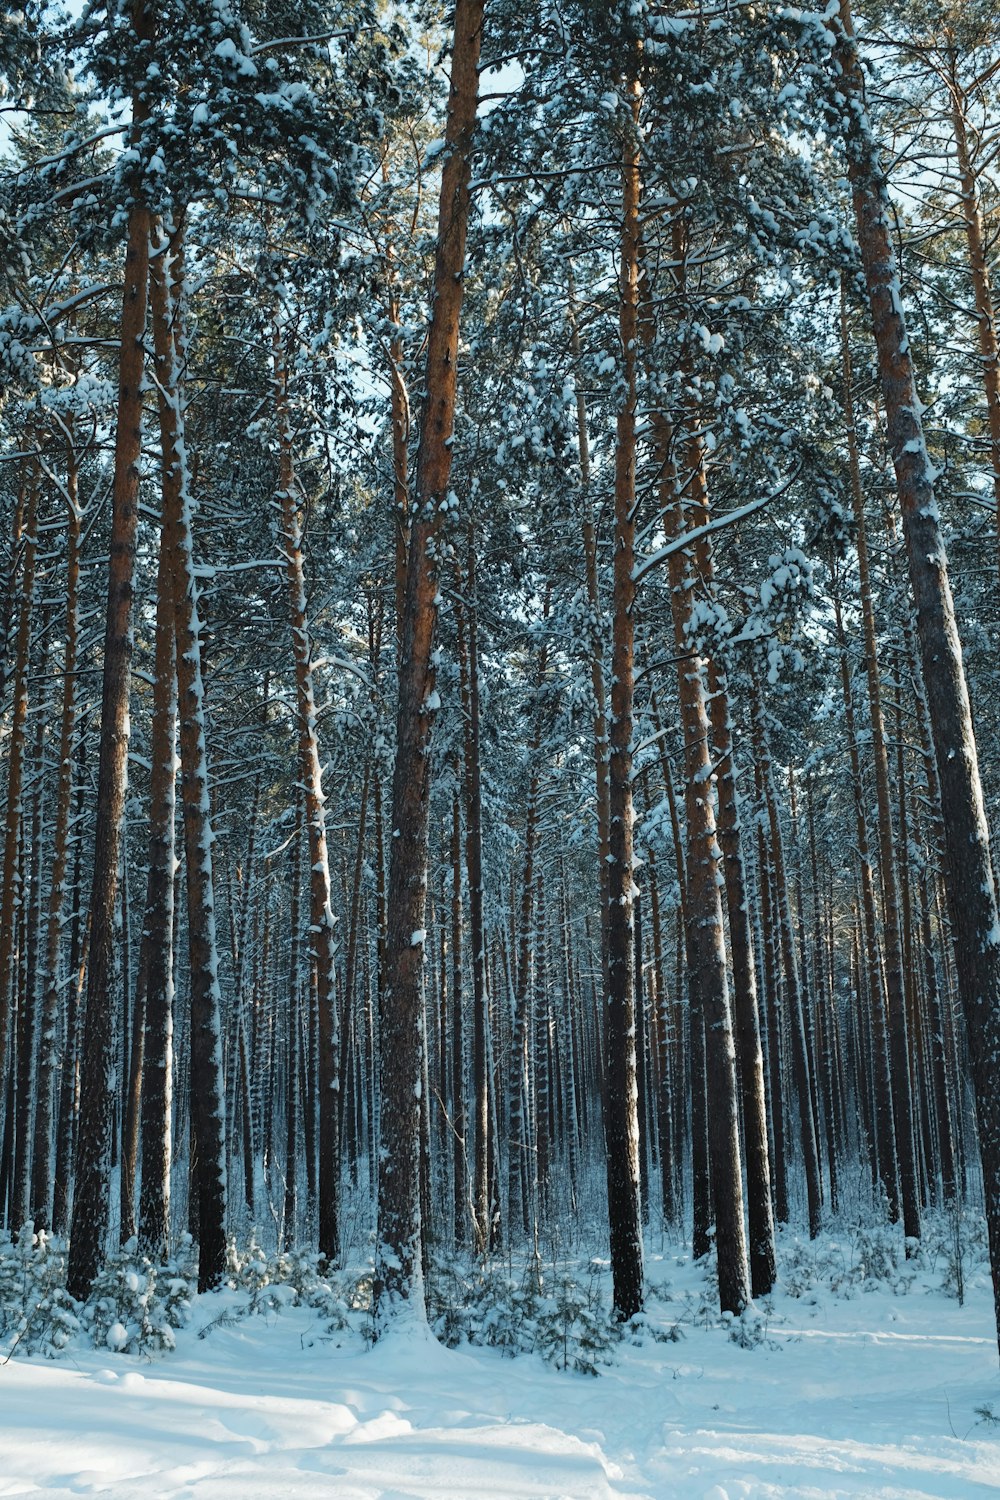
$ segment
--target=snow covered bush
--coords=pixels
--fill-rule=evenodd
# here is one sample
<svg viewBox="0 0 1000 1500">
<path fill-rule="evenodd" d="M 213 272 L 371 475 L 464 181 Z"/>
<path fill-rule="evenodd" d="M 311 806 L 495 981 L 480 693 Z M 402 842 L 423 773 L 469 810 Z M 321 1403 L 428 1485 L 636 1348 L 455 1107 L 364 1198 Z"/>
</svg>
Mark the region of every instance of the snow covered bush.
<svg viewBox="0 0 1000 1500">
<path fill-rule="evenodd" d="M 464 1342 L 496 1348 L 511 1356 L 534 1352 L 556 1368 L 596 1376 L 600 1366 L 610 1364 L 621 1332 L 606 1310 L 606 1289 L 593 1274 L 585 1283 L 558 1266 L 549 1270 L 536 1261 L 529 1261 L 520 1275 L 498 1263 L 471 1264 L 458 1257 L 437 1257 L 432 1264 L 426 1287 L 428 1318 L 437 1337 L 450 1348 Z"/>
<path fill-rule="evenodd" d="M 110 1352 L 151 1354 L 169 1352 L 175 1347 L 175 1330 L 187 1322 L 190 1315 L 192 1287 L 189 1266 L 172 1262 L 158 1268 L 146 1257 L 139 1254 L 137 1242 L 133 1239 L 109 1258 L 95 1280 L 89 1297 L 82 1310 L 81 1320 L 96 1347 L 106 1347 Z"/>
<path fill-rule="evenodd" d="M 38 1353 L 55 1358 L 80 1332 L 79 1309 L 65 1289 L 66 1265 L 66 1246 L 43 1231 L 35 1233 L 30 1223 L 24 1226 L 15 1243 L 7 1233 L 0 1234 L 0 1339 L 10 1352 Z"/>
<path fill-rule="evenodd" d="M 277 1314 L 289 1307 L 308 1307 L 317 1313 L 324 1325 L 322 1337 L 331 1339 L 351 1327 L 347 1313 L 360 1305 L 351 1285 L 344 1286 L 321 1269 L 322 1258 L 318 1252 L 290 1250 L 268 1256 L 259 1245 L 254 1235 L 243 1249 L 231 1238 L 227 1251 L 227 1285 L 230 1291 L 242 1294 L 245 1300 L 229 1300 L 215 1318 L 200 1330 L 199 1337 L 204 1337 L 216 1328 L 233 1326 L 244 1318 L 258 1314 Z"/>
</svg>

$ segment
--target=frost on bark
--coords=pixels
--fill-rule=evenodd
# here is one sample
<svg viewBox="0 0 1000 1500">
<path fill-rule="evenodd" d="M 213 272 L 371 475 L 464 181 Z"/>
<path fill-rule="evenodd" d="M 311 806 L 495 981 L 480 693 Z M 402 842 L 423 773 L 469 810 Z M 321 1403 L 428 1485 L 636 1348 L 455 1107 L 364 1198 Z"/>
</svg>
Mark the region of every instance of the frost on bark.
<svg viewBox="0 0 1000 1500">
<path fill-rule="evenodd" d="M 891 234 L 887 181 L 867 117 L 864 84 L 847 0 L 841 0 L 839 32 L 834 57 L 838 88 L 846 103 L 844 123 L 848 169 L 877 354 L 889 449 L 895 471 L 929 714 L 940 783 L 945 839 L 946 882 L 957 978 L 967 1025 L 978 1122 L 995 1304 L 1000 1326 L 1000 1092 L 996 1085 L 1000 1056 L 1000 921 L 969 697 L 934 486 L 935 475 L 927 449 Z"/>
<path fill-rule="evenodd" d="M 29 664 L 38 544 L 39 477 L 36 463 L 30 462 L 23 482 L 28 488 L 24 526 L 24 552 L 14 658 L 12 717 L 6 757 L 8 765 L 2 882 L 0 897 L 0 1089 L 6 1094 L 8 1047 L 13 1065 L 14 1018 L 16 1011 L 17 930 L 19 915 L 22 797 L 26 753 L 26 735 L 29 700 Z M 5 1109 L 5 1140 L 11 1137 L 14 1123 Z M 15 1232 L 21 1226 L 12 1223 Z"/>
<path fill-rule="evenodd" d="M 792 1065 L 798 1103 L 801 1142 L 806 1182 L 810 1237 L 819 1235 L 822 1221 L 822 1195 L 814 1110 L 812 1070 L 800 973 L 796 954 L 783 843 L 770 753 L 759 684 L 754 676 L 751 683 L 751 721 L 754 751 L 759 772 L 770 836 L 770 855 L 773 863 L 775 920 L 784 979 L 792 1053 Z"/>
<path fill-rule="evenodd" d="M 751 1289 L 754 1297 L 768 1295 L 777 1276 L 764 1072 L 753 943 L 734 761 L 727 675 L 721 662 L 715 657 L 708 663 L 709 713 L 718 783 L 717 830 L 722 859 L 729 924 L 733 990 L 733 1009 L 746 1161 Z"/>
<path fill-rule="evenodd" d="M 712 737 L 705 680 L 706 664 L 689 639 L 690 598 L 696 579 L 708 568 L 708 554 L 700 547 L 694 557 L 677 547 L 666 555 L 683 741 L 687 852 L 684 875 L 684 938 L 688 977 L 696 1254 L 708 1251 L 709 1181 L 715 1210 L 720 1305 L 723 1311 L 742 1312 L 750 1297 L 738 1114 L 735 1042 L 728 979 L 721 889 L 724 884 L 723 859 L 718 839 L 712 784 Z M 650 418 L 658 478 L 660 516 L 667 542 L 677 541 L 686 529 L 706 523 L 709 511 L 700 418 L 693 408 L 684 413 L 686 430 L 677 434 L 667 413 L 655 409 Z M 678 219 L 672 229 L 675 288 L 683 293 L 687 248 L 684 224 Z M 675 440 L 681 447 L 680 471 L 687 477 L 682 486 L 675 457 Z M 643 316 L 644 337 L 651 338 L 653 317 Z"/>
<path fill-rule="evenodd" d="M 604 1029 L 606 1094 L 604 1116 L 607 1165 L 607 1182 L 614 1311 L 617 1318 L 625 1322 L 641 1310 L 643 1299 L 643 1262 L 636 1062 L 635 873 L 632 743 L 634 730 L 634 656 L 637 355 L 638 351 L 640 198 L 639 83 L 630 83 L 630 121 L 623 147 L 619 293 L 619 329 L 624 390 L 617 417 L 615 459 L 612 663 L 608 768 L 609 852 L 607 867 L 607 992 Z"/>
<path fill-rule="evenodd" d="M 489 1157 L 489 1078 L 490 1056 L 486 956 L 483 902 L 482 817 L 482 786 L 480 732 L 480 699 L 475 539 L 470 525 L 465 595 L 457 620 L 463 715 L 463 792 L 465 816 L 465 860 L 469 897 L 473 1016 L 473 1167 L 472 1212 L 476 1252 L 484 1254 L 490 1245 Z"/>
<path fill-rule="evenodd" d="M 309 946 L 318 986 L 319 1022 L 319 1168 L 318 1172 L 319 1248 L 330 1261 L 339 1254 L 340 1109 L 340 1036 L 336 989 L 336 949 L 323 790 L 314 687 L 312 651 L 306 607 L 305 577 L 288 394 L 288 378 L 280 327 L 274 327 L 274 392 L 279 441 L 279 500 L 295 670 L 299 771 L 303 795 L 309 862 Z"/>
<path fill-rule="evenodd" d="M 82 1298 L 88 1293 L 103 1257 L 110 1210 L 110 1149 L 117 1076 L 114 1041 L 114 959 L 115 917 L 130 734 L 129 709 L 134 565 L 138 504 L 150 215 L 144 201 L 137 195 L 129 211 L 121 331 L 107 609 L 105 636 L 95 842 L 92 878 L 86 1008 L 81 1063 L 79 1137 L 67 1284 L 71 1295 Z M 131 15 L 136 39 L 150 41 L 154 29 L 153 16 L 139 0 Z M 148 107 L 137 91 L 132 114 L 140 125 Z"/>
<path fill-rule="evenodd" d="M 59 960 L 65 916 L 70 824 L 73 784 L 73 754 L 77 715 L 77 646 L 79 634 L 80 561 L 83 518 L 78 495 L 78 470 L 72 427 L 65 426 L 67 468 L 64 498 L 67 508 L 66 603 L 55 828 L 53 835 L 41 1015 L 41 1029 L 35 1114 L 30 1216 L 37 1230 L 51 1225 L 53 1182 L 53 1156 L 51 1151 L 59 1045 Z"/>
<path fill-rule="evenodd" d="M 901 913 L 897 882 L 897 859 L 893 826 L 886 738 L 871 581 L 859 451 L 853 413 L 852 375 L 845 305 L 842 298 L 842 355 L 844 374 L 844 404 L 847 428 L 851 496 L 854 513 L 870 716 L 870 728 L 878 812 L 877 827 L 879 845 L 887 1007 L 887 1025 L 895 1148 L 905 1235 L 908 1240 L 920 1237 L 920 1209 L 916 1167 L 912 1098 L 909 1073 L 909 1050 L 901 927 Z M 899 1216 L 894 1193 L 890 1192 L 890 1204 Z"/>
<path fill-rule="evenodd" d="M 190 1104 L 195 1151 L 193 1186 L 196 1194 L 200 1290 L 216 1287 L 224 1273 L 226 1216 L 225 1102 L 222 1075 L 221 1008 L 216 927 L 203 679 L 201 669 L 201 626 L 194 569 L 191 500 L 184 433 L 183 407 L 175 362 L 173 320 L 181 317 L 179 260 L 162 241 L 150 264 L 150 291 L 163 464 L 163 517 L 173 606 L 181 776 L 180 783 L 185 860 L 191 1012 Z"/>
<path fill-rule="evenodd" d="M 442 507 L 447 503 L 455 409 L 459 327 L 469 208 L 470 159 L 478 98 L 478 68 L 485 0 L 457 0 L 435 259 L 433 305 L 429 329 L 421 433 L 412 500 L 400 658 L 392 814 L 385 981 L 380 997 L 381 1075 L 381 1138 L 375 1278 L 377 1324 L 384 1327 L 394 1308 L 409 1302 L 417 1316 L 423 1316 L 419 1177 L 423 1039 L 421 985 L 428 840 L 430 733 L 436 698 L 434 652 L 437 617 L 437 541 Z"/>
<path fill-rule="evenodd" d="M 171 1151 L 174 981 L 173 977 L 176 753 L 177 707 L 173 615 L 166 527 L 161 524 L 157 595 L 152 724 L 147 887 L 139 966 L 140 980 L 145 982 L 144 1028 L 140 1090 L 141 1180 L 138 1223 L 140 1247 L 153 1260 L 164 1257 L 168 1249 Z"/>
</svg>

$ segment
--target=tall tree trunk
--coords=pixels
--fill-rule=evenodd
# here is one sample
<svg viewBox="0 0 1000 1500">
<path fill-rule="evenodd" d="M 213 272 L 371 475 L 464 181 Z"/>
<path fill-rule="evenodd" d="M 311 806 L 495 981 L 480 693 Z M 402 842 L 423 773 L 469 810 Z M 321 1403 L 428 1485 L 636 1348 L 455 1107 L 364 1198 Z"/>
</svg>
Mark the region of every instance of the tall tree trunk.
<svg viewBox="0 0 1000 1500">
<path fill-rule="evenodd" d="M 634 815 L 632 787 L 632 746 L 634 723 L 635 489 L 637 371 L 639 320 L 640 174 L 640 86 L 636 80 L 629 85 L 631 113 L 623 146 L 622 211 L 619 270 L 619 329 L 624 400 L 618 412 L 615 456 L 612 663 L 608 773 L 609 850 L 607 864 L 607 997 L 605 1015 L 605 1137 L 614 1311 L 618 1320 L 626 1321 L 641 1310 L 643 1297 L 643 1254 L 640 1203 L 639 1127 L 637 1113 L 634 901 L 635 895 Z"/>
<path fill-rule="evenodd" d="M 41 907 L 41 864 L 44 730 L 46 717 L 39 703 L 30 760 L 34 770 L 30 816 L 27 829 L 22 828 L 22 978 L 17 1030 L 17 1049 L 15 1147 L 11 1222 L 16 1232 L 29 1220 L 31 1179 L 32 1123 L 38 1024 L 37 954 Z M 44 681 L 47 650 L 48 608 L 42 605 L 34 665 L 34 675 Z"/>
<path fill-rule="evenodd" d="M 898 1218 L 899 1193 L 895 1146 L 895 1132 L 888 1052 L 886 1008 L 875 901 L 873 873 L 863 792 L 862 772 L 847 643 L 839 592 L 835 588 L 833 601 L 839 649 L 841 681 L 851 768 L 864 941 L 868 979 L 867 990 L 872 1012 L 873 1065 L 875 1088 L 875 1126 L 878 1143 L 879 1176 L 891 1217 Z"/>
<path fill-rule="evenodd" d="M 190 1096 L 196 1163 L 194 1178 L 198 1208 L 199 1289 L 216 1287 L 224 1272 L 226 1232 L 225 1096 L 222 1075 L 221 994 L 219 982 L 203 679 L 201 668 L 201 625 L 194 569 L 190 489 L 184 433 L 183 405 L 175 360 L 173 320 L 182 317 L 182 288 L 179 246 L 162 239 L 150 262 L 150 289 L 163 463 L 163 512 L 173 604 L 186 884 L 191 1022 Z"/>
<path fill-rule="evenodd" d="M 591 464 L 586 397 L 579 368 L 576 383 L 577 436 L 580 459 L 582 533 L 587 599 L 591 614 L 590 674 L 593 697 L 593 732 L 599 885 L 602 919 L 602 965 L 607 969 L 608 915 L 608 875 L 610 855 L 610 833 L 607 699 L 604 668 L 604 645 L 602 632 L 596 528 L 591 491 Z M 581 346 L 577 322 L 573 284 L 570 277 L 569 290 L 569 319 L 571 330 L 571 349 L 578 366 L 581 358 Z"/>
<path fill-rule="evenodd" d="M 429 330 L 421 434 L 411 516 L 399 678 L 393 794 L 385 984 L 380 1000 L 381 1074 L 381 1138 L 375 1280 L 376 1320 L 383 1328 L 396 1305 L 409 1303 L 416 1317 L 423 1318 L 419 1177 L 422 1034 L 421 975 L 423 960 L 430 779 L 429 752 L 433 710 L 437 702 L 433 656 L 438 607 L 436 543 L 450 478 L 456 395 L 459 326 L 469 208 L 470 157 L 478 100 L 478 69 L 485 0 L 456 0 L 450 89 L 447 113 L 434 277 L 434 297 Z"/>
<path fill-rule="evenodd" d="M 733 1003 L 746 1159 L 751 1287 L 754 1298 L 769 1294 L 777 1272 L 772 1206 L 764 1072 L 749 901 L 746 885 L 739 804 L 737 800 L 727 677 L 721 663 L 714 657 L 708 665 L 709 710 L 718 788 L 718 829 L 728 910 L 733 986 Z"/>
<path fill-rule="evenodd" d="M 85 799 L 85 770 L 86 736 L 81 730 L 76 749 L 76 796 L 74 806 L 72 905 L 68 972 L 69 988 L 56 1135 L 52 1225 L 55 1233 L 63 1235 L 69 1228 L 79 1073 L 79 1030 L 88 944 L 81 903 L 83 837 L 82 822 Z"/>
<path fill-rule="evenodd" d="M 336 988 L 336 948 L 322 776 L 313 680 L 312 652 L 307 615 L 304 567 L 288 393 L 288 376 L 280 330 L 276 326 L 274 338 L 274 389 L 279 438 L 279 495 L 296 683 L 299 771 L 303 791 L 309 854 L 310 951 L 319 982 L 319 1250 L 330 1261 L 339 1254 L 340 1109 L 339 1096 L 339 1025 Z"/>
<path fill-rule="evenodd" d="M 771 858 L 773 862 L 776 917 L 792 1041 L 792 1058 L 799 1112 L 801 1138 L 807 1193 L 810 1237 L 815 1237 L 821 1229 L 821 1203 L 820 1174 L 813 1105 L 810 1060 L 802 993 L 796 956 L 779 816 L 759 685 L 754 677 L 752 681 L 752 703 L 751 720 L 753 740 L 769 825 Z"/>
<path fill-rule="evenodd" d="M 851 495 L 854 512 L 870 715 L 871 739 L 878 811 L 878 835 L 883 913 L 882 932 L 885 960 L 889 1046 L 896 1156 L 898 1164 L 904 1231 L 908 1241 L 920 1237 L 920 1207 L 915 1165 L 912 1096 L 910 1086 L 906 999 L 896 859 L 885 725 L 884 721 L 859 451 L 855 424 L 850 350 L 845 292 L 842 284 L 841 301 L 842 356 Z"/>
<path fill-rule="evenodd" d="M 1000 1336 L 1000 1091 L 996 1089 L 995 1060 L 1000 1054 L 1000 922 L 969 698 L 933 482 L 934 473 L 928 456 L 890 229 L 887 182 L 866 115 L 864 80 L 855 44 L 848 0 L 841 0 L 841 25 L 836 47 L 837 87 L 846 99 L 847 158 L 886 413 L 888 442 L 895 470 L 944 814 L 947 887 L 959 988 L 966 1018 L 978 1121 L 995 1305 Z"/>
<path fill-rule="evenodd" d="M 73 758 L 77 716 L 77 650 L 79 635 L 79 597 L 82 518 L 78 495 L 78 467 L 72 425 L 65 428 L 67 463 L 65 497 L 67 507 L 66 558 L 66 603 L 55 825 L 52 845 L 37 1090 L 35 1105 L 31 1213 L 37 1231 L 51 1226 L 53 1182 L 53 1127 L 60 1024 L 60 954 L 65 921 L 73 782 Z"/>
<path fill-rule="evenodd" d="M 34 609 L 38 535 L 39 479 L 36 462 L 29 460 L 31 471 L 24 482 L 28 488 L 24 529 L 25 544 L 14 660 L 12 717 L 7 752 L 8 768 L 2 884 L 0 891 L 0 1096 L 6 1097 L 7 1067 L 14 1068 L 16 1028 L 10 1023 L 15 1012 L 17 932 L 22 896 L 19 875 L 21 844 L 22 798 L 26 750 L 31 634 Z M 13 1141 L 14 1121 L 5 1108 L 5 1141 Z M 21 1226 L 12 1223 L 15 1232 Z"/>
<path fill-rule="evenodd" d="M 110 1210 L 110 1148 L 116 1081 L 113 1008 L 114 930 L 130 735 L 129 710 L 134 564 L 137 527 L 150 217 L 136 178 L 134 198 L 129 212 L 121 332 L 107 611 L 105 639 L 95 844 L 91 895 L 87 993 L 81 1068 L 79 1131 L 73 1217 L 67 1275 L 68 1292 L 82 1300 L 89 1291 L 103 1258 Z M 144 0 L 132 0 L 132 26 L 136 41 L 148 47 L 154 36 L 154 17 Z M 147 96 L 137 88 L 133 97 L 134 129 L 140 132 L 148 114 Z"/>
<path fill-rule="evenodd" d="M 139 1208 L 139 1238 L 141 1250 L 155 1262 L 164 1259 L 169 1249 L 173 1074 L 175 814 L 177 755 L 177 699 L 173 605 L 166 511 L 164 507 L 161 529 L 157 595 L 151 746 L 148 865 L 145 910 L 139 964 L 140 979 L 145 981 L 145 998 L 140 1103 L 141 1178 Z M 164 463 L 168 454 L 161 444 Z"/>
<path fill-rule="evenodd" d="M 950 76 L 948 82 L 955 154 L 961 188 L 960 197 L 965 224 L 969 272 L 973 287 L 978 331 L 983 388 L 986 397 L 990 463 L 996 511 L 998 562 L 1000 568 L 1000 348 L 998 344 L 996 311 L 990 274 L 978 179 L 971 160 L 966 112 L 967 100 L 957 78 L 957 51 L 952 48 Z"/>
<path fill-rule="evenodd" d="M 470 524 L 464 600 L 458 611 L 459 653 L 464 733 L 465 858 L 469 896 L 469 920 L 473 993 L 473 1100 L 474 1134 L 473 1214 L 476 1253 L 484 1255 L 489 1243 L 489 1027 L 485 936 L 483 903 L 482 832 L 482 796 L 480 742 L 480 697 L 475 542 L 473 529 Z"/>
</svg>

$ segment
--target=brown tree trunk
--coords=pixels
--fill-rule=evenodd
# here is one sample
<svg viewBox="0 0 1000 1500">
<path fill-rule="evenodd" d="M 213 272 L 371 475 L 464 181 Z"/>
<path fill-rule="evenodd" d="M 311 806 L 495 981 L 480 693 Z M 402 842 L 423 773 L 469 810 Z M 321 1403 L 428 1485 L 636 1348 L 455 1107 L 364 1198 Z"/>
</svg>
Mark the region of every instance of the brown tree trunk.
<svg viewBox="0 0 1000 1500">
<path fill-rule="evenodd" d="M 943 541 L 916 388 L 915 371 L 903 313 L 890 227 L 887 183 L 865 113 L 865 90 L 847 0 L 841 0 L 841 30 L 835 53 L 839 89 L 848 100 L 847 157 L 877 353 L 890 451 L 895 469 L 924 676 L 942 795 L 948 896 L 959 987 L 966 1018 L 978 1121 L 995 1304 L 1000 1332 L 1000 1091 L 996 1089 L 995 1060 L 1000 1054 L 1000 923 L 972 718 Z"/>
<path fill-rule="evenodd" d="M 180 248 L 162 239 L 150 261 L 150 292 L 163 464 L 163 519 L 173 606 L 186 885 L 191 1017 L 190 1101 L 196 1161 L 194 1179 L 197 1198 L 200 1290 L 212 1289 L 222 1279 L 225 1263 L 226 1224 L 225 1096 L 222 1075 L 221 996 L 219 983 L 203 680 L 201 669 L 201 627 L 194 570 L 190 491 L 185 443 L 182 395 L 175 363 L 175 320 L 182 318 Z"/>
<path fill-rule="evenodd" d="M 780 962 L 776 926 L 772 863 L 765 828 L 767 813 L 759 767 L 755 763 L 755 775 L 758 809 L 756 813 L 757 831 L 757 872 L 760 912 L 762 971 L 767 1047 L 767 1071 L 773 1151 L 771 1155 L 774 1212 L 778 1223 L 788 1224 L 789 1218 L 785 1114 L 783 1009 L 780 988 Z"/>
<path fill-rule="evenodd" d="M 996 510 L 998 561 L 1000 567 L 1000 347 L 997 335 L 997 320 L 986 247 L 986 234 L 982 213 L 978 180 L 970 156 L 966 110 L 966 97 L 957 79 L 957 54 L 953 49 L 951 75 L 948 82 L 956 160 L 961 187 L 961 204 L 965 222 L 969 273 L 972 281 L 977 319 L 983 387 L 986 396 L 990 462 Z"/>
<path fill-rule="evenodd" d="M 32 1134 L 32 1112 L 38 1020 L 37 953 L 41 911 L 41 844 L 44 736 L 46 716 L 39 703 L 29 764 L 34 768 L 34 782 L 31 790 L 30 816 L 24 813 L 22 831 L 21 908 L 22 930 L 20 999 L 17 1021 L 17 1061 L 15 1103 L 15 1142 L 11 1226 L 17 1233 L 29 1219 L 30 1205 Z M 44 682 L 47 650 L 48 608 L 44 603 L 39 613 L 38 638 L 35 649 L 32 675 Z"/>
<path fill-rule="evenodd" d="M 746 1246 L 738 1120 L 735 1047 L 730 1004 L 720 888 L 724 882 L 710 783 L 712 774 L 711 738 L 702 659 L 692 651 L 687 636 L 691 573 L 683 551 L 673 550 L 668 561 L 685 763 L 685 807 L 687 826 L 686 903 L 686 940 L 690 1002 L 692 1131 L 699 1132 L 699 1089 L 704 1092 L 708 1142 L 708 1159 L 715 1210 L 721 1310 L 740 1313 L 750 1296 Z M 661 511 L 668 539 L 679 539 L 686 526 L 672 455 L 672 434 L 666 416 L 654 412 L 652 423 L 660 474 Z M 685 473 L 689 475 L 687 497 L 695 527 L 708 517 L 700 438 L 690 434 L 685 440 Z M 699 1184 L 696 1160 L 694 1185 L 697 1203 Z M 696 1233 L 696 1252 L 705 1253 Z"/>
<path fill-rule="evenodd" d="M 458 337 L 469 208 L 470 157 L 478 99 L 478 72 L 484 0 L 456 0 L 450 89 L 447 114 L 434 278 L 434 298 L 428 336 L 425 397 L 411 517 L 398 693 L 385 983 L 380 1003 L 381 1068 L 381 1138 L 375 1280 L 376 1320 L 383 1328 L 397 1304 L 410 1304 L 415 1316 L 423 1317 L 419 1178 L 422 1033 L 421 975 L 423 960 L 429 802 L 429 746 L 436 695 L 433 653 L 438 613 L 436 543 L 451 470 L 457 375 Z"/>
<path fill-rule="evenodd" d="M 123 815 L 127 783 L 134 562 L 137 524 L 150 219 L 147 207 L 137 192 L 129 213 L 122 317 L 106 629 L 105 638 L 96 829 L 91 896 L 87 994 L 81 1067 L 79 1132 L 73 1218 L 67 1274 L 68 1292 L 81 1300 L 89 1291 L 104 1254 L 110 1207 L 110 1148 L 116 1081 L 113 1008 L 114 932 Z M 133 0 L 132 25 L 137 42 L 150 44 L 154 33 L 154 18 L 142 0 Z M 145 94 L 135 91 L 132 118 L 140 129 L 148 112 Z"/>
<path fill-rule="evenodd" d="M 79 1027 L 85 976 L 86 953 L 88 945 L 81 904 L 82 858 L 83 845 L 82 824 L 85 799 L 85 735 L 81 731 L 76 750 L 76 793 L 73 822 L 73 901 L 70 925 L 69 988 L 56 1135 L 52 1225 L 55 1233 L 64 1235 L 69 1227 L 73 1161 L 75 1152 L 75 1130 L 78 1099 L 79 1062 Z"/>
<path fill-rule="evenodd" d="M 604 669 L 604 649 L 601 614 L 596 530 L 591 493 L 591 463 L 585 391 L 578 371 L 576 390 L 577 435 L 580 458 L 582 533 L 587 599 L 591 614 L 590 674 L 593 697 L 593 732 L 599 885 L 602 919 L 602 965 L 607 968 L 608 878 L 610 847 L 610 835 L 607 698 Z M 571 278 L 569 294 L 569 318 L 571 329 L 571 351 L 578 364 L 582 355 Z"/>
</svg>

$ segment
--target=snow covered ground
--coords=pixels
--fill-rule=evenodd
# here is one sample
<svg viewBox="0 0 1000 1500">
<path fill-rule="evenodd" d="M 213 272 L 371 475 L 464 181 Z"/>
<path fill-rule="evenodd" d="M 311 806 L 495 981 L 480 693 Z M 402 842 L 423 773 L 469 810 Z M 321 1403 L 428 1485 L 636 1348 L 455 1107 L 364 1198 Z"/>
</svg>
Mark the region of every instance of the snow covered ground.
<svg viewBox="0 0 1000 1500">
<path fill-rule="evenodd" d="M 604 1497 L 720 1500 L 861 1496 L 900 1500 L 931 1496 L 967 1500 L 1000 1492 L 1000 1382 L 988 1282 L 981 1268 L 971 1275 L 964 1307 L 942 1285 L 947 1269 L 940 1256 L 886 1280 L 861 1277 L 859 1244 L 827 1237 L 816 1251 L 782 1244 L 787 1281 L 756 1328 L 757 1346 L 741 1348 L 711 1313 L 705 1271 L 668 1249 L 650 1254 L 650 1331 L 619 1350 L 614 1363 L 597 1378 L 552 1370 L 533 1355 L 509 1360 L 490 1348 L 448 1349 L 411 1331 L 394 1335 L 371 1350 L 352 1332 L 330 1343 L 315 1312 L 300 1306 L 197 1333 L 244 1294 L 225 1292 L 201 1299 L 173 1354 L 153 1361 L 75 1347 L 58 1360 L 17 1356 L 0 1365 L 0 1497 L 31 1495 L 257 1500 L 329 1495 L 339 1500 L 600 1500 Z M 678 1336 L 659 1342 L 653 1328 Z"/>
</svg>

